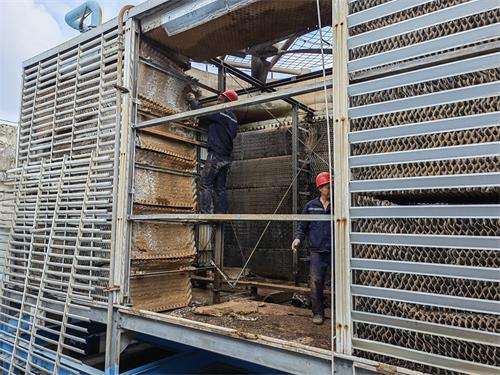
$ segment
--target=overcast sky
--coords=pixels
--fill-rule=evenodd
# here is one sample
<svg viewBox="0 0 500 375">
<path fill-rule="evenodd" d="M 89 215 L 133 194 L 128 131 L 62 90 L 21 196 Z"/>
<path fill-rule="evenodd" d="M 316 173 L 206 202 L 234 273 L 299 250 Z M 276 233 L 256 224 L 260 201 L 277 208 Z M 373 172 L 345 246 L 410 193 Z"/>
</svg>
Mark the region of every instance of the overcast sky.
<svg viewBox="0 0 500 375">
<path fill-rule="evenodd" d="M 85 0 L 0 0 L 0 119 L 18 122 L 21 90 L 21 70 L 22 62 L 63 42 L 76 36 L 80 33 L 66 25 L 64 17 L 67 12 L 81 4 Z M 104 22 L 116 17 L 121 7 L 126 4 L 136 5 L 144 0 L 97 0 L 101 5 Z"/>
</svg>

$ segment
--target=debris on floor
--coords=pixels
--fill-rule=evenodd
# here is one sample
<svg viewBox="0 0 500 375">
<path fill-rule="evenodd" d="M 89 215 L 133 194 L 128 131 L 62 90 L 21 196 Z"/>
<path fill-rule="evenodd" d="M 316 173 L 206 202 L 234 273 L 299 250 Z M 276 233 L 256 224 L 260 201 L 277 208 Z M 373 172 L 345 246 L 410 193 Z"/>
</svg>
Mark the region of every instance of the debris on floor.
<svg viewBox="0 0 500 375">
<path fill-rule="evenodd" d="M 325 311 L 327 318 L 324 324 L 319 326 L 312 323 L 311 311 L 307 309 L 286 305 L 254 301 L 245 299 L 239 299 L 208 306 L 189 307 L 169 312 L 167 314 L 192 320 L 229 328 L 235 329 L 244 337 L 252 337 L 265 336 L 290 341 L 298 344 L 330 349 L 331 341 L 331 322 L 329 318 L 330 312 L 329 308 Z"/>
</svg>

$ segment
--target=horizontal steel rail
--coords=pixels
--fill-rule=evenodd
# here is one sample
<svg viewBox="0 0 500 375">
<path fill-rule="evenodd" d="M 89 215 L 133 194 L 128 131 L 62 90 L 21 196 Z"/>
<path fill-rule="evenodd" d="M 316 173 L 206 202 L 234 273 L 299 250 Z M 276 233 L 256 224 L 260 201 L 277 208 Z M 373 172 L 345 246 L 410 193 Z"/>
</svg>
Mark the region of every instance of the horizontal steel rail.
<svg viewBox="0 0 500 375">
<path fill-rule="evenodd" d="M 458 188 L 481 187 L 496 187 L 500 186 L 500 172 L 498 173 L 484 173 L 470 174 L 452 175 L 424 176 L 403 178 L 360 180 L 350 182 L 350 192 L 366 192 L 404 190 L 427 189 L 443 189 Z"/>
<path fill-rule="evenodd" d="M 434 134 L 452 131 L 457 131 L 471 129 L 476 129 L 500 125 L 500 112 L 494 112 L 490 113 L 484 113 L 475 115 L 449 118 L 431 121 L 386 127 L 354 132 L 349 133 L 349 142 L 353 144 L 405 137 Z"/>
<path fill-rule="evenodd" d="M 371 68 L 412 58 L 421 56 L 435 52 L 496 38 L 500 33 L 500 24 L 493 24 L 454 34 L 434 39 L 377 54 L 353 60 L 348 63 L 348 68 L 350 73 Z"/>
<path fill-rule="evenodd" d="M 498 3 L 494 1 L 474 0 L 468 2 L 445 8 L 429 13 L 400 22 L 396 23 L 353 36 L 348 39 L 348 47 L 352 49 L 357 47 L 391 38 L 417 30 L 443 23 L 498 8 Z"/>
<path fill-rule="evenodd" d="M 449 338 L 499 347 L 500 345 L 500 334 L 495 332 L 478 330 L 434 323 L 403 318 L 392 316 L 356 311 L 352 311 L 352 318 L 354 322 L 364 323 L 378 325 L 393 328 L 397 328 L 410 331 L 433 335 L 437 335 Z"/>
<path fill-rule="evenodd" d="M 466 311 L 497 315 L 500 315 L 500 301 L 471 298 L 439 294 L 413 291 L 406 290 L 353 284 L 351 288 L 352 295 L 363 297 L 385 299 L 394 301 L 398 301 L 423 305 L 441 307 Z"/>
<path fill-rule="evenodd" d="M 323 82 L 319 82 L 307 85 L 289 88 L 271 93 L 263 94 L 248 98 L 244 98 L 234 102 L 225 103 L 199 109 L 184 112 L 160 118 L 145 121 L 135 125 L 134 128 L 138 129 L 165 124 L 169 122 L 173 122 L 186 120 L 211 114 L 226 110 L 235 109 L 243 106 L 265 103 L 293 96 L 324 90 Z M 331 88 L 332 84 L 327 82 L 327 88 Z"/>
<path fill-rule="evenodd" d="M 368 218 L 469 218 L 500 219 L 500 205 L 491 204 L 473 205 L 421 205 L 413 206 L 409 205 L 397 206 L 356 207 L 350 208 L 350 217 L 353 219 Z"/>
<path fill-rule="evenodd" d="M 348 27 L 356 26 L 373 20 L 379 18 L 392 14 L 427 3 L 434 0 L 400 0 L 398 1 L 392 1 L 373 7 L 367 9 L 350 15 L 347 18 L 348 23 Z M 349 0 L 349 2 L 353 2 L 356 0 Z"/>
<path fill-rule="evenodd" d="M 458 359 L 415 350 L 370 340 L 353 338 L 353 347 L 361 350 L 384 355 L 387 355 L 405 360 L 421 363 L 453 371 L 474 375 L 478 374 L 489 375 L 494 375 L 498 374 L 498 368 L 479 363 L 466 361 Z"/>
<path fill-rule="evenodd" d="M 352 258 L 351 263 L 352 269 L 386 272 L 394 272 L 433 276 L 449 277 L 463 279 L 491 281 L 494 282 L 500 282 L 500 270 L 494 267 L 477 267 L 456 265 L 432 263 L 413 262 L 357 258 Z"/>
<path fill-rule="evenodd" d="M 350 164 L 351 168 L 366 167 L 380 165 L 387 165 L 441 160 L 458 159 L 473 158 L 493 156 L 499 155 L 500 151 L 500 142 L 492 142 L 488 143 L 471 144 L 463 145 L 434 148 L 414 150 L 383 153 L 354 156 L 350 157 Z"/>
<path fill-rule="evenodd" d="M 483 84 L 436 92 L 422 95 L 412 96 L 411 97 L 354 107 L 349 108 L 349 118 L 354 119 L 368 117 L 384 114 L 416 109 L 424 107 L 435 106 L 451 103 L 481 98 L 498 96 L 500 92 L 500 82 L 491 82 Z"/>
<path fill-rule="evenodd" d="M 421 247 L 444 248 L 470 249 L 487 250 L 493 250 L 500 251 L 500 237 L 447 235 L 415 234 L 373 233 L 352 232 L 351 235 L 351 244 L 358 244 L 391 245 L 400 246 Z"/>
<path fill-rule="evenodd" d="M 239 337 L 236 330 L 206 324 L 202 324 L 188 320 L 142 311 L 138 314 L 126 309 L 119 309 L 121 328 L 135 332 L 141 332 L 156 337 L 207 350 L 232 357 L 243 359 L 250 362 L 274 368 L 292 374 L 324 374 L 331 373 L 331 352 L 323 349 L 304 347 L 300 345 L 290 345 L 288 341 L 266 338 L 262 336 L 249 340 Z"/>
<path fill-rule="evenodd" d="M 329 215 L 289 214 L 180 214 L 172 213 L 174 214 L 149 214 L 133 215 L 129 217 L 129 220 L 136 221 L 171 221 L 178 222 L 182 221 L 201 222 L 222 222 L 245 221 L 303 221 L 307 222 L 316 221 L 329 221 L 331 220 Z"/>
<path fill-rule="evenodd" d="M 500 53 L 497 52 L 467 59 L 461 60 L 417 70 L 393 75 L 381 78 L 353 84 L 348 87 L 348 91 L 351 96 L 355 96 L 410 85 L 418 83 L 440 79 L 474 72 L 496 68 L 500 66 Z"/>
</svg>

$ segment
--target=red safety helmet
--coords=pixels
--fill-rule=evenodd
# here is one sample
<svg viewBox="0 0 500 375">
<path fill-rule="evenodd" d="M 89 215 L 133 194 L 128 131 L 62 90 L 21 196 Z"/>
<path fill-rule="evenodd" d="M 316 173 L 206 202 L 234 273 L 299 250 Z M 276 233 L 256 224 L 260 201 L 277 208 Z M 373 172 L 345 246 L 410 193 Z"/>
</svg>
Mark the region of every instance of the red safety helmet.
<svg viewBox="0 0 500 375">
<path fill-rule="evenodd" d="M 333 177 L 327 172 L 322 172 L 318 174 L 316 178 L 316 187 L 318 188 L 323 185 L 329 184 L 331 180 L 333 183 Z"/>
<path fill-rule="evenodd" d="M 238 94 L 233 90 L 226 90 L 220 95 L 222 95 L 228 99 L 230 101 L 234 101 L 238 100 Z"/>
</svg>

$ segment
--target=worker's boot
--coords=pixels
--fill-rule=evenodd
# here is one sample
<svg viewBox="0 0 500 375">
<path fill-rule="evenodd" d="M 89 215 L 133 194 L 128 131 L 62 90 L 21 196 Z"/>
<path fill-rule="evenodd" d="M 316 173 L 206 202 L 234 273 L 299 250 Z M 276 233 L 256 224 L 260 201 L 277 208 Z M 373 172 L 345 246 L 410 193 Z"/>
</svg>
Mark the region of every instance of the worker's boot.
<svg viewBox="0 0 500 375">
<path fill-rule="evenodd" d="M 312 319 L 313 323 L 319 325 L 323 324 L 324 320 L 324 316 L 319 314 L 315 314 Z"/>
</svg>

